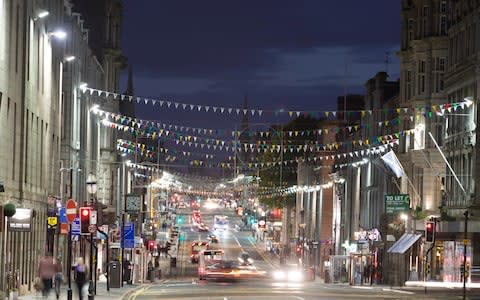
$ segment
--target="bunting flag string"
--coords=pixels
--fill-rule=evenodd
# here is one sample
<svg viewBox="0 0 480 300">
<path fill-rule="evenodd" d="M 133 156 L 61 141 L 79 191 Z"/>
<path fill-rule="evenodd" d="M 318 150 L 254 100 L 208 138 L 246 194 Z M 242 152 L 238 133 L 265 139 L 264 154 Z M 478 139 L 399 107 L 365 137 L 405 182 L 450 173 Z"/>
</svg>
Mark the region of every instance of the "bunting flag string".
<svg viewBox="0 0 480 300">
<path fill-rule="evenodd" d="M 369 129 L 375 126 L 380 129 L 384 127 L 400 125 L 403 119 L 399 117 L 378 122 L 363 124 L 359 124 L 344 126 L 331 126 L 327 127 L 302 130 L 288 130 L 284 131 L 268 130 L 260 130 L 256 131 L 248 130 L 242 131 L 238 130 L 212 129 L 192 127 L 180 125 L 165 124 L 165 123 L 134 118 L 119 114 L 105 111 L 95 107 L 90 111 L 94 114 L 108 119 L 115 123 L 149 131 L 155 131 L 163 134 L 176 133 L 187 133 L 212 136 L 230 136 L 234 138 L 239 138 L 243 137 L 260 139 L 262 138 L 298 137 L 313 137 L 332 134 L 347 133 L 353 133 L 365 129 Z"/>
<path fill-rule="evenodd" d="M 266 199 L 266 198 L 279 197 L 295 194 L 298 192 L 313 192 L 318 191 L 322 189 L 327 189 L 333 186 L 334 181 L 329 181 L 328 183 L 320 185 L 308 186 L 296 186 L 296 185 L 288 187 L 280 188 L 279 187 L 275 188 L 261 188 L 257 191 L 257 195 L 261 198 Z M 369 162 L 369 158 L 363 158 L 362 160 L 348 163 L 341 164 L 337 164 L 332 166 L 320 166 L 322 167 L 331 168 L 331 167 L 335 168 L 358 167 L 365 164 Z"/>
<path fill-rule="evenodd" d="M 253 163 L 253 162 L 246 163 L 246 166 L 250 169 L 255 169 L 268 167 L 273 167 L 282 165 L 286 166 L 291 164 L 295 164 L 299 162 L 308 162 L 319 163 L 323 161 L 358 158 L 365 157 L 382 153 L 388 150 L 389 148 L 399 144 L 399 140 L 395 139 L 383 145 L 372 147 L 365 149 L 342 153 L 334 153 L 327 155 L 318 156 L 278 161 L 265 161 Z M 131 154 L 140 153 L 141 156 L 145 156 L 151 158 L 155 158 L 155 153 L 147 150 L 145 152 L 143 147 L 138 147 L 132 142 L 124 141 L 124 142 L 117 144 L 117 149 L 123 153 L 129 153 Z M 205 160 L 192 160 L 187 163 L 193 165 L 207 166 L 214 165 L 221 168 L 228 169 L 234 168 L 235 164 L 232 162 L 208 162 Z M 169 155 L 161 159 L 166 162 L 188 162 L 185 160 L 178 160 L 177 157 Z M 353 166 L 362 165 L 359 163 L 353 163 Z M 336 167 L 341 167 L 344 165 L 338 165 L 337 163 Z M 213 159 L 213 155 L 212 157 L 206 159 Z"/>
<path fill-rule="evenodd" d="M 83 94 L 98 97 L 102 97 L 106 100 L 128 101 L 133 103 L 157 105 L 161 108 L 164 108 L 196 112 L 207 112 L 232 115 L 248 115 L 260 117 L 267 114 L 273 116 L 277 116 L 286 114 L 290 117 L 295 118 L 302 116 L 307 117 L 332 119 L 343 118 L 345 112 L 333 110 L 330 111 L 320 110 L 315 111 L 289 110 L 280 109 L 276 110 L 254 109 L 249 109 L 230 107 L 190 104 L 169 100 L 165 100 L 153 99 L 116 93 L 102 90 L 85 87 L 81 89 Z M 371 115 L 376 112 L 381 112 L 386 114 L 397 113 L 404 113 L 413 115 L 418 114 L 422 114 L 426 116 L 443 115 L 445 111 L 451 112 L 452 110 L 456 111 L 459 108 L 463 109 L 474 103 L 468 99 L 463 101 L 433 105 L 410 107 L 387 108 L 374 110 L 366 110 L 346 111 L 347 117 L 358 117 L 362 118 L 367 115 Z"/>
<path fill-rule="evenodd" d="M 150 146 L 145 144 L 131 141 L 123 139 L 117 139 L 117 146 L 133 151 L 136 150 L 142 153 L 149 157 L 154 157 L 160 154 L 167 155 L 171 154 L 171 156 L 179 156 L 190 157 L 194 155 L 203 157 L 206 159 L 210 159 L 215 158 L 215 154 L 204 153 L 196 151 L 194 152 L 187 151 L 183 151 L 161 147 Z"/>
<path fill-rule="evenodd" d="M 207 176 L 195 175 L 182 173 L 174 171 L 169 171 L 169 173 L 176 177 L 181 177 L 191 182 L 197 181 L 203 184 L 206 182 L 215 183 L 217 184 L 219 181 L 226 182 L 230 179 L 224 178 L 218 178 Z M 152 174 L 163 174 L 164 169 L 156 166 L 148 165 L 144 165 L 139 163 L 127 162 L 126 166 L 133 169 L 138 170 L 149 172 Z"/>
<path fill-rule="evenodd" d="M 152 152 L 148 150 L 138 149 L 139 148 L 134 149 L 128 148 L 121 145 L 117 145 L 117 150 L 123 153 L 135 154 L 136 153 L 141 155 L 139 156 L 150 158 L 156 158 L 156 153 Z M 180 159 L 175 156 L 171 155 L 167 155 L 161 158 L 162 162 L 176 162 L 183 163 L 188 162 L 188 164 L 193 165 L 198 165 L 202 166 L 208 164 L 209 166 L 212 165 L 208 163 L 204 160 L 201 160 L 195 159 L 188 161 L 185 159 Z"/>
<path fill-rule="evenodd" d="M 298 192 L 312 192 L 319 191 L 319 190 L 331 188 L 333 185 L 333 181 L 330 181 L 326 183 L 321 185 L 314 185 L 310 186 L 308 185 L 300 186 L 294 185 L 289 187 L 279 188 L 272 189 L 263 191 L 258 191 L 257 194 L 259 198 L 265 198 L 278 197 L 292 194 L 296 194 Z"/>
<path fill-rule="evenodd" d="M 344 148 L 348 146 L 366 146 L 384 144 L 393 139 L 401 136 L 414 134 L 415 129 L 405 130 L 396 133 L 359 140 L 349 140 L 341 142 L 335 142 L 323 145 L 317 142 L 310 141 L 310 143 L 298 144 L 291 144 L 281 145 L 277 143 L 267 144 L 266 142 L 252 143 L 242 143 L 238 141 L 228 141 L 216 139 L 208 139 L 192 136 L 187 136 L 172 134 L 172 136 L 158 136 L 156 132 L 150 133 L 143 130 L 138 130 L 132 127 L 113 123 L 105 119 L 100 123 L 107 127 L 140 135 L 156 140 L 159 139 L 162 141 L 172 141 L 179 145 L 187 146 L 210 150 L 215 150 L 235 152 L 249 152 L 253 153 L 278 152 L 282 151 L 282 147 L 284 153 L 303 152 L 336 151 Z"/>
</svg>

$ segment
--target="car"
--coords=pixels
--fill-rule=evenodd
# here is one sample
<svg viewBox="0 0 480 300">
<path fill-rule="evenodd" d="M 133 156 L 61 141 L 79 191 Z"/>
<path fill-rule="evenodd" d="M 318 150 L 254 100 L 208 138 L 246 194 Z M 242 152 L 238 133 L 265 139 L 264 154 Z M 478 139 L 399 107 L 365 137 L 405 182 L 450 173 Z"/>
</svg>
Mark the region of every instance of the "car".
<svg viewBox="0 0 480 300">
<path fill-rule="evenodd" d="M 239 277 L 240 273 L 239 274 L 240 268 L 238 262 L 234 261 L 225 260 L 218 262 L 214 263 L 206 267 L 206 272 L 207 278 L 218 279 L 235 279 Z"/>
<path fill-rule="evenodd" d="M 300 268 L 296 265 L 286 265 L 284 266 L 283 266 L 278 269 L 274 270 L 272 276 L 275 281 L 296 282 L 300 282 L 304 281 L 305 277 L 305 272 Z"/>
<path fill-rule="evenodd" d="M 204 223 L 200 223 L 199 225 L 198 223 L 198 230 L 201 232 L 207 232 L 209 231 L 209 227 L 205 224 Z"/>
<path fill-rule="evenodd" d="M 217 235 L 211 234 L 206 238 L 212 243 L 218 243 L 218 237 L 216 236 Z"/>
<path fill-rule="evenodd" d="M 238 260 L 241 266 L 249 266 L 253 265 L 253 260 L 247 252 L 243 252 L 239 255 Z"/>
</svg>

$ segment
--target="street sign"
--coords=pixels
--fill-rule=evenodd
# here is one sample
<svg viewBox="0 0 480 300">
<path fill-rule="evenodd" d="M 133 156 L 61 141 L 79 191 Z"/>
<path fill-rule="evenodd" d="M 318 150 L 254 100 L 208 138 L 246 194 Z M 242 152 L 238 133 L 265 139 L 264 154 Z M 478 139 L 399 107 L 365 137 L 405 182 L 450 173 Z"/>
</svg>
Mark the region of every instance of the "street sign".
<svg viewBox="0 0 480 300">
<path fill-rule="evenodd" d="M 123 235 L 124 243 L 124 248 L 128 248 L 132 249 L 135 247 L 134 232 L 134 224 L 131 222 L 127 222 L 129 223 L 125 223 Z"/>
<path fill-rule="evenodd" d="M 65 207 L 61 207 L 59 210 L 58 214 L 59 216 L 59 223 L 62 224 L 67 224 L 68 222 L 66 215 L 66 209 Z"/>
<path fill-rule="evenodd" d="M 73 199 L 69 199 L 67 202 L 66 207 L 66 212 L 68 223 L 72 223 L 75 219 L 77 216 L 77 208 L 76 203 Z"/>
<path fill-rule="evenodd" d="M 57 217 L 48 217 L 47 219 L 48 227 L 52 229 L 55 228 L 58 223 L 58 221 Z"/>
<path fill-rule="evenodd" d="M 97 223 L 97 212 L 96 210 L 92 210 L 90 216 L 90 224 L 92 225 L 96 225 Z"/>
<path fill-rule="evenodd" d="M 76 217 L 75 217 L 71 227 L 72 233 L 70 233 L 74 236 L 79 236 L 80 234 L 81 229 L 80 226 L 80 220 L 78 216 Z"/>
<path fill-rule="evenodd" d="M 68 227 L 69 225 L 65 223 L 61 223 L 60 226 L 60 234 L 64 235 L 68 234 Z"/>
<path fill-rule="evenodd" d="M 96 233 L 97 229 L 97 228 L 96 224 L 90 224 L 88 228 L 89 232 L 93 234 L 94 233 Z"/>
</svg>

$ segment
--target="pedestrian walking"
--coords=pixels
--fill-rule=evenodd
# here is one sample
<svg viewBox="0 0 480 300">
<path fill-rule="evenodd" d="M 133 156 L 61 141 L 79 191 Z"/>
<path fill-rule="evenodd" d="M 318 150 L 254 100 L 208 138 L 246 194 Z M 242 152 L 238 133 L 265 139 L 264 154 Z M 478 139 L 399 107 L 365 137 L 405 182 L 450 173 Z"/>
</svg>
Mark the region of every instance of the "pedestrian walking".
<svg viewBox="0 0 480 300">
<path fill-rule="evenodd" d="M 78 290 L 79 300 L 83 300 L 83 289 L 85 284 L 87 280 L 87 275 L 88 271 L 87 267 L 84 263 L 82 258 L 78 258 L 75 267 L 75 280 Z"/>
<path fill-rule="evenodd" d="M 42 282 L 42 297 L 47 298 L 51 288 L 52 288 L 52 280 L 55 274 L 56 270 L 54 264 L 54 260 L 53 256 L 48 255 L 41 257 L 39 261 L 38 272 L 38 276 L 41 278 Z"/>
<path fill-rule="evenodd" d="M 56 295 L 56 299 L 59 299 L 60 293 L 61 285 L 63 281 L 63 275 L 62 270 L 63 270 L 62 266 L 61 261 L 60 259 L 56 259 L 54 263 L 55 263 L 55 268 L 56 272 L 54 278 L 54 282 Z"/>
</svg>

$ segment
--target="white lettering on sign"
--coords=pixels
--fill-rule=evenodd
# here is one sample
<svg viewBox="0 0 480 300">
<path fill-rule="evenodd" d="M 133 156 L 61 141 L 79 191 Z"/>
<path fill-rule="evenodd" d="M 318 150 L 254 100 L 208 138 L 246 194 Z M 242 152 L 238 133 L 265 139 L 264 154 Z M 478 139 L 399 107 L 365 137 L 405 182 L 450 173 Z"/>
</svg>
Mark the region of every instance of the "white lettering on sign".
<svg viewBox="0 0 480 300">
<path fill-rule="evenodd" d="M 92 212 L 91 210 L 90 219 L 90 224 L 92 225 L 96 225 L 97 223 L 97 211 L 93 210 Z"/>
<path fill-rule="evenodd" d="M 66 214 L 73 214 L 71 215 L 77 214 L 77 209 L 75 208 L 67 208 L 66 210 Z"/>
</svg>

